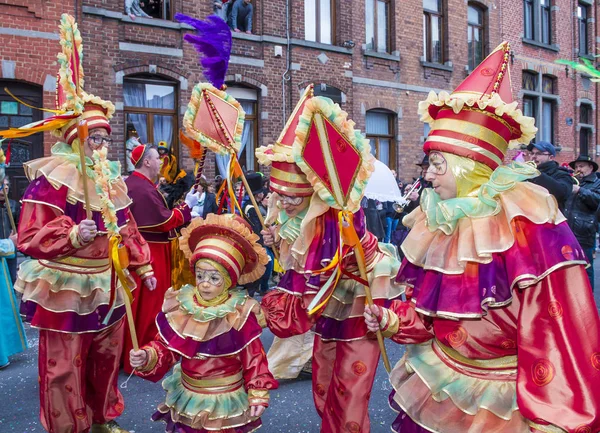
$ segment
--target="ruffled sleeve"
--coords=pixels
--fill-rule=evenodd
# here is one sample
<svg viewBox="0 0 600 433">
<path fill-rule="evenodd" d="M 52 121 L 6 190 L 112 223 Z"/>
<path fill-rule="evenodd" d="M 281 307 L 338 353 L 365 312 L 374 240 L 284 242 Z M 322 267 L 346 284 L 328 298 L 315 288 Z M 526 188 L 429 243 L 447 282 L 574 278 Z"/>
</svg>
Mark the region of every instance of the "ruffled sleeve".
<svg viewBox="0 0 600 433">
<path fill-rule="evenodd" d="M 255 339 L 242 350 L 240 354 L 243 368 L 243 372 L 245 387 L 248 393 L 249 405 L 256 406 L 260 405 L 265 406 L 269 406 L 269 390 L 278 389 L 278 383 L 274 378 L 268 368 L 267 358 L 263 346 L 259 339 Z"/>
<path fill-rule="evenodd" d="M 174 364 L 178 361 L 180 357 L 169 349 L 165 343 L 158 334 L 155 339 L 155 340 L 140 348 L 148 353 L 148 362 L 145 367 L 134 370 L 134 373 L 138 376 L 153 382 L 159 382 Z"/>
<path fill-rule="evenodd" d="M 521 303 L 518 328 L 518 356 L 517 401 L 520 412 L 540 431 L 556 431 L 556 427 L 569 432 L 600 432 L 600 343 L 600 324 L 592 292 L 583 266 L 578 265 L 556 270 L 535 285 L 515 292 Z"/>
<path fill-rule="evenodd" d="M 382 308 L 383 319 L 382 322 L 382 329 L 384 336 L 388 336 L 394 341 L 399 344 L 417 344 L 426 342 L 434 337 L 432 321 L 431 319 L 418 313 L 411 302 L 398 301 L 393 301 L 388 309 Z"/>
<path fill-rule="evenodd" d="M 80 245 L 73 245 L 77 244 L 76 237 L 71 237 L 72 232 L 76 233 L 77 227 L 71 218 L 62 214 L 57 208 L 45 204 L 30 202 L 24 202 L 21 214 L 21 219 L 18 230 L 18 250 L 29 256 L 39 259 L 45 259 L 50 260 L 61 257 L 72 255 Z"/>
<path fill-rule="evenodd" d="M 281 338 L 285 338 L 306 333 L 314 324 L 318 318 L 319 315 L 309 316 L 306 310 L 306 307 L 314 295 L 297 296 L 280 290 L 273 290 L 263 297 L 261 307 L 265 317 L 267 324 L 272 333 Z"/>
</svg>

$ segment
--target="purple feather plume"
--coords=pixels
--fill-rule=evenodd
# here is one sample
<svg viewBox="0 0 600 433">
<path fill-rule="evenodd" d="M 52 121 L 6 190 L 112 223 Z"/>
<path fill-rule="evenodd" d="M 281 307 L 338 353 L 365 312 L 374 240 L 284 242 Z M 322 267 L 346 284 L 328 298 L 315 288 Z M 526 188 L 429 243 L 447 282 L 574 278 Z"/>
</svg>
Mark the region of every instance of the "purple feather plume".
<svg viewBox="0 0 600 433">
<path fill-rule="evenodd" d="M 215 15 L 208 16 L 205 21 L 199 20 L 177 12 L 175 19 L 182 23 L 190 25 L 196 30 L 196 34 L 186 34 L 183 39 L 192 44 L 196 50 L 200 55 L 200 63 L 203 68 L 203 73 L 207 80 L 215 87 L 220 90 L 223 85 L 228 66 L 231 52 L 232 42 L 231 30 L 225 21 L 221 18 Z"/>
</svg>

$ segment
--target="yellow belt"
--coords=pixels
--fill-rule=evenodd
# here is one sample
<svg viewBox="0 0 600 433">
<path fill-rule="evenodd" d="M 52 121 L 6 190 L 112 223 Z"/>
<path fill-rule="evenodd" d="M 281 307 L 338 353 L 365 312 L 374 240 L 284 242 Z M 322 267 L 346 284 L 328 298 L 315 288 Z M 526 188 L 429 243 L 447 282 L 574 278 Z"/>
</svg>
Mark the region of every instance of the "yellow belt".
<svg viewBox="0 0 600 433">
<path fill-rule="evenodd" d="M 243 383 L 243 376 L 241 371 L 231 376 L 230 376 L 213 379 L 196 379 L 182 372 L 181 377 L 183 385 L 188 389 L 195 392 L 212 394 L 213 393 L 228 392 L 233 391 L 241 387 Z"/>
<path fill-rule="evenodd" d="M 75 257 L 66 257 L 52 260 L 39 260 L 39 263 L 46 267 L 78 273 L 95 273 L 102 272 L 108 269 L 110 264 L 108 258 L 95 259 L 91 259 Z"/>
<path fill-rule="evenodd" d="M 451 360 L 466 366 L 489 370 L 512 369 L 517 369 L 517 355 L 512 355 L 491 359 L 472 359 L 464 356 L 454 349 L 443 344 L 436 338 L 433 344 L 436 346 Z"/>
</svg>

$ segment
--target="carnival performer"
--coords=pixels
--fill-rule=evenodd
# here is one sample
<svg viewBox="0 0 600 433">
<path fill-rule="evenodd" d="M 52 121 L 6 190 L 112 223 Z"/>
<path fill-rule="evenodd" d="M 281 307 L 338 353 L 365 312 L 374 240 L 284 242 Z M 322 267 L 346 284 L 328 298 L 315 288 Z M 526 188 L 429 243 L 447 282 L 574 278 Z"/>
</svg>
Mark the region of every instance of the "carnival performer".
<svg viewBox="0 0 600 433">
<path fill-rule="evenodd" d="M 171 271 L 171 242 L 176 239 L 176 229 L 191 221 L 190 207 L 185 203 L 172 209 L 168 208 L 165 198 L 156 188 L 161 162 L 158 151 L 154 146 L 143 145 L 135 148 L 132 152 L 131 162 L 135 165 L 135 170 L 125 181 L 131 201 L 130 210 L 138 225 L 138 229 L 148 244 L 150 250 L 154 273 L 156 280 L 156 290 L 140 289 L 133 302 L 132 308 L 139 345 L 146 344 L 153 340 L 157 331 L 155 319 L 160 310 L 166 291 L 172 286 Z M 133 346 L 128 330 L 126 330 L 123 357 L 124 370 L 129 374 L 133 370 L 129 364 L 128 355 Z"/>
<path fill-rule="evenodd" d="M 25 351 L 28 348 L 27 341 L 21 318 L 18 309 L 18 303 L 14 291 L 10 267 L 8 261 L 10 258 L 16 260 L 16 255 L 17 233 L 11 231 L 6 225 L 7 221 L 5 221 L 2 228 L 6 228 L 4 237 L 0 237 L 0 271 L 2 275 L 0 277 L 0 369 L 7 368 L 10 364 L 9 356 Z M 0 185 L 5 179 L 6 158 L 2 149 L 0 147 Z M 1 199 L 0 206 L 4 204 L 4 198 Z"/>
<path fill-rule="evenodd" d="M 402 246 L 406 256 L 396 280 L 410 289 L 408 302 L 395 301 L 387 308 L 364 308 L 369 330 L 380 329 L 396 343 L 409 345 L 405 356 L 395 367 L 390 377 L 393 388 L 389 403 L 400 413 L 391 427 L 397 432 L 486 433 L 566 432 L 573 433 L 600 432 L 600 322 L 585 270 L 585 255 L 560 212 L 555 198 L 546 189 L 525 181 L 540 174 L 533 166 L 517 162 L 501 165 L 510 144 L 528 143 L 536 134 L 534 119 L 524 116 L 513 101 L 508 67 L 510 47 L 505 41 L 489 55 L 452 94 L 432 92 L 418 107 L 421 118 L 432 126 L 424 148 L 431 162 L 426 177 L 434 187 L 423 192 L 420 207 L 403 220 L 412 229 Z"/>
<path fill-rule="evenodd" d="M 119 163 L 107 160 L 107 146 L 111 145 L 109 120 L 114 112 L 114 105 L 84 91 L 83 68 L 80 61 L 83 54 L 82 39 L 73 17 L 65 14 L 61 16 L 60 33 L 62 52 L 58 55 L 59 69 L 56 115 L 23 127 L 0 132 L 5 137 L 21 137 L 45 130 L 52 130 L 61 139 L 51 148 L 51 156 L 24 163 L 25 173 L 31 182 L 22 199 L 23 204 L 18 232 L 18 249 L 32 258 L 21 265 L 15 287 L 22 294 L 21 313 L 39 332 L 40 418 L 45 431 L 56 433 L 103 433 L 127 433 L 114 421 L 124 410 L 123 398 L 118 389 L 117 382 L 124 329 L 124 291 L 115 279 L 113 270 L 120 262 L 109 262 L 109 244 L 119 239 L 129 253 L 129 268 L 139 276 L 147 288 L 155 286 L 148 246 L 140 234 L 128 208 L 130 203 Z M 80 152 L 85 152 L 86 175 L 89 179 L 89 199 L 85 195 Z M 78 122 L 85 120 L 89 128 L 89 137 L 79 137 Z M 91 218 L 86 218 L 86 202 L 91 212 Z"/>
<path fill-rule="evenodd" d="M 258 243 L 258 237 L 241 217 L 230 214 L 220 215 L 208 214 L 206 219 L 195 218 L 189 226 L 183 229 L 180 245 L 196 278 L 196 286 L 186 285 L 177 291 L 170 289 L 166 294 L 162 310 L 157 319 L 159 333 L 155 340 L 138 351 L 130 351 L 131 366 L 137 367 L 134 374 L 155 382 L 161 379 L 174 364 L 181 360 L 175 367 L 172 375 L 162 382 L 167 393 L 165 402 L 159 405 L 152 419 L 166 422 L 166 432 L 204 433 L 211 431 L 230 433 L 244 433 L 256 430 L 261 424 L 260 417 L 269 403 L 269 391 L 278 387 L 277 382 L 270 373 L 260 337 L 264 321 L 259 304 L 235 286 L 257 280 L 263 273 L 268 259 L 265 251 Z"/>
<path fill-rule="evenodd" d="M 279 247 L 281 264 L 286 271 L 277 287 L 263 298 L 262 305 L 269 328 L 277 337 L 284 338 L 303 335 L 314 326 L 315 332 L 312 367 L 313 396 L 317 412 L 322 419 L 321 432 L 359 431 L 369 433 L 368 402 L 380 354 L 378 344 L 373 335 L 369 335 L 362 315 L 366 295 L 363 283 L 369 284 L 375 303 L 380 305 L 401 294 L 392 281 L 400 266 L 393 246 L 378 245 L 377 239 L 365 229 L 365 218 L 359 204 L 373 165 L 368 143 L 341 109 L 328 98 L 316 97 L 302 98 L 289 121 L 285 135 L 296 135 L 294 145 L 290 146 L 287 137 L 268 147 L 256 149 L 260 164 L 272 166 L 270 187 L 276 195 L 276 201 L 282 210 L 278 216 L 280 224 L 263 232 L 265 244 Z M 358 164 L 355 175 L 351 174 L 354 169 L 343 164 L 337 164 L 341 178 L 354 180 L 349 184 L 348 203 L 354 207 L 353 223 L 364 252 L 368 282 L 360 280 L 357 260 L 353 253 L 340 245 L 339 213 L 332 205 L 325 187 L 305 163 L 300 163 L 302 144 L 309 143 L 316 146 L 302 155 L 316 156 L 322 139 L 333 144 L 340 154 L 357 147 L 361 155 L 353 154 Z M 312 116 L 318 114 L 325 123 L 313 128 Z M 321 306 L 311 308 L 315 298 L 325 293 Z M 331 281 L 336 269 L 341 271 L 339 282 Z M 314 163 L 324 165 L 322 157 Z"/>
</svg>

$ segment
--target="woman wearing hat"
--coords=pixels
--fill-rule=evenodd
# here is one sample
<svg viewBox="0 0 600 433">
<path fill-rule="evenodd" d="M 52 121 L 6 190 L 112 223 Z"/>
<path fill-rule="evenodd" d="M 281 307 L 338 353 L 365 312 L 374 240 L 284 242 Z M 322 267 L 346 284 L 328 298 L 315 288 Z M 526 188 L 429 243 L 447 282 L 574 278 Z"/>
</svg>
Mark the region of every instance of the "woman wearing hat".
<svg viewBox="0 0 600 433">
<path fill-rule="evenodd" d="M 278 384 L 269 371 L 265 353 L 260 338 L 264 321 L 259 304 L 235 286 L 255 281 L 262 276 L 268 259 L 265 251 L 258 243 L 258 237 L 241 217 L 230 214 L 223 215 L 209 214 L 205 219 L 197 218 L 186 228 L 182 230 L 181 246 L 196 277 L 196 285 L 186 285 L 176 291 L 171 289 L 166 293 L 162 311 L 157 318 L 159 333 L 156 340 L 136 351 L 130 351 L 130 365 L 137 367 L 136 374 L 154 382 L 158 381 L 175 365 L 172 375 L 162 382 L 167 394 L 164 403 L 160 404 L 152 418 L 156 421 L 165 421 L 167 433 L 204 433 L 208 431 L 231 433 L 244 433 L 253 431 L 261 425 L 260 416 L 269 404 L 269 390 L 278 388 Z"/>
<path fill-rule="evenodd" d="M 524 181 L 540 174 L 533 167 L 520 163 L 501 165 L 510 142 L 527 143 L 536 132 L 532 119 L 522 115 L 512 100 L 508 67 L 510 47 L 504 42 L 452 93 L 431 94 L 418 108 L 423 120 L 429 122 L 432 128 L 424 147 L 431 161 L 426 177 L 434 187 L 424 191 L 419 208 L 405 218 L 404 223 L 413 228 L 402 246 L 406 256 L 396 280 L 407 287 L 408 301 L 392 301 L 390 308 L 365 307 L 365 319 L 370 330 L 381 328 L 384 335 L 407 347 L 407 353 L 390 374 L 392 407 L 400 413 L 391 427 L 398 432 L 474 433 L 595 432 L 600 431 L 600 321 L 585 271 L 585 255 L 558 209 L 556 201 L 544 188 Z"/>
</svg>

